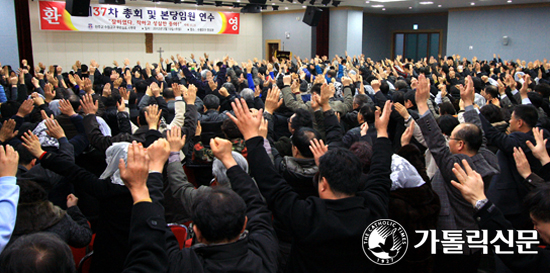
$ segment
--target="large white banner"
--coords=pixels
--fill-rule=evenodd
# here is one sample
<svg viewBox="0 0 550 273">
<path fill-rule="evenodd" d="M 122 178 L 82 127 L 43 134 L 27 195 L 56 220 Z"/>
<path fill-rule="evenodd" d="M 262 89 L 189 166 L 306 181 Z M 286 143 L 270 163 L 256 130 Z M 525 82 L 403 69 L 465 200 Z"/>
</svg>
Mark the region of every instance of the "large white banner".
<svg viewBox="0 0 550 273">
<path fill-rule="evenodd" d="M 239 34 L 240 20 L 240 14 L 238 13 L 163 8 L 94 4 L 90 5 L 90 16 L 86 17 L 71 16 L 65 9 L 65 2 L 49 1 L 40 1 L 40 30 L 82 31 L 103 32 L 126 32 L 181 34 Z"/>
</svg>

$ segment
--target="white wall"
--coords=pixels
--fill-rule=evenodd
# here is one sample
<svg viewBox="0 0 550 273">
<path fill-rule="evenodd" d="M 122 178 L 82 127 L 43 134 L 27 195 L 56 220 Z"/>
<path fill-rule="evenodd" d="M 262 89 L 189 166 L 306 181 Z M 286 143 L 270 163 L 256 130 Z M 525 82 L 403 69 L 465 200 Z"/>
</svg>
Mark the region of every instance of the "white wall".
<svg viewBox="0 0 550 273">
<path fill-rule="evenodd" d="M 14 70 L 20 67 L 19 61 L 16 22 L 14 2 L 13 0 L 0 0 L 0 18 L 2 18 L 2 22 L 0 25 L 0 40 L 2 44 L 2 50 L 0 56 L 0 62 L 2 65 L 11 65 Z"/>
<path fill-rule="evenodd" d="M 267 14 L 262 14 L 263 36 L 264 41 L 262 44 L 263 52 L 262 59 L 266 57 L 265 40 L 281 40 L 281 49 L 282 51 L 284 42 L 284 51 L 291 51 L 293 54 L 302 58 L 310 58 L 312 55 L 311 51 L 312 37 L 312 27 L 302 22 L 304 13 L 303 8 L 293 13 Z M 285 36 L 285 32 L 291 33 L 288 39 Z"/>
<path fill-rule="evenodd" d="M 241 14 L 240 35 L 189 35 L 153 34 L 153 44 L 154 54 L 145 54 L 145 33 L 130 34 L 122 33 L 106 33 L 59 31 L 43 31 L 39 29 L 39 16 L 38 1 L 29 1 L 34 61 L 35 63 L 42 62 L 47 65 L 59 64 L 67 71 L 77 59 L 86 64 L 93 58 L 101 65 L 111 65 L 114 59 L 121 64 L 125 58 L 129 58 L 133 66 L 138 59 L 142 64 L 158 62 L 160 55 L 156 52 L 160 46 L 165 50 L 162 57 L 179 54 L 188 57 L 192 52 L 197 57 L 205 52 L 209 53 L 211 60 L 220 59 L 227 54 L 232 58 L 238 61 L 242 61 L 262 56 L 262 14 Z M 132 1 L 126 3 L 131 5 Z"/>
</svg>

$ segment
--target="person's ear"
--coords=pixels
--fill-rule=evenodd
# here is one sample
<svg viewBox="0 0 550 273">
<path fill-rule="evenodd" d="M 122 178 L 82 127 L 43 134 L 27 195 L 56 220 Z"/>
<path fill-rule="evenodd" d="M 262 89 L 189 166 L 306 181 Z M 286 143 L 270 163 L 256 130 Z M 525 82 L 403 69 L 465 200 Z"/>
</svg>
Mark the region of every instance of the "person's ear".
<svg viewBox="0 0 550 273">
<path fill-rule="evenodd" d="M 518 127 L 517 125 L 518 128 L 522 128 L 525 123 L 524 122 L 522 119 L 517 119 L 517 123 Z"/>
<path fill-rule="evenodd" d="M 34 167 L 36 164 L 37 159 L 35 157 L 33 160 L 32 159 L 30 163 L 31 167 Z"/>
<path fill-rule="evenodd" d="M 219 112 L 221 106 L 218 106 L 216 110 Z"/>
<path fill-rule="evenodd" d="M 244 224 L 240 233 L 243 233 L 245 230 L 247 225 L 248 219 L 246 215 L 245 218 Z"/>
<path fill-rule="evenodd" d="M 325 194 L 329 192 L 327 191 L 330 191 L 330 184 L 329 186 L 328 182 L 325 177 L 321 177 L 321 179 L 318 184 L 318 191 L 320 196 Z"/>
<path fill-rule="evenodd" d="M 208 109 L 207 108 L 204 104 L 203 107 L 203 111 L 206 112 L 207 112 Z"/>
<path fill-rule="evenodd" d="M 141 126 L 140 122 L 140 118 L 138 115 L 137 120 L 137 125 L 140 126 Z"/>
<path fill-rule="evenodd" d="M 203 237 L 202 238 L 202 234 L 201 232 L 196 225 L 193 225 L 193 230 L 195 234 L 196 238 L 199 243 L 206 243 Z"/>
</svg>

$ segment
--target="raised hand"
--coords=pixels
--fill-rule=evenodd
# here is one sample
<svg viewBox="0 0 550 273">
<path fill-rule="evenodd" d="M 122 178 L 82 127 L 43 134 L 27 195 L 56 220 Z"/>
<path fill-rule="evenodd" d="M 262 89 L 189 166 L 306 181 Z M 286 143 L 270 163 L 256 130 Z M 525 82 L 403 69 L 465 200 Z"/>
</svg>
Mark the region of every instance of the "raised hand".
<svg viewBox="0 0 550 273">
<path fill-rule="evenodd" d="M 165 164 L 169 156 L 171 148 L 169 143 L 165 138 L 160 138 L 147 148 L 147 152 L 149 157 L 149 170 L 158 172 L 162 173 Z"/>
<path fill-rule="evenodd" d="M 280 91 L 278 87 L 274 85 L 269 91 L 268 89 L 268 91 L 265 103 L 265 111 L 268 113 L 273 114 L 275 110 L 277 110 L 281 104 L 279 102 L 283 100 L 280 100 Z"/>
<path fill-rule="evenodd" d="M 268 120 L 266 119 L 262 119 L 259 129 L 259 134 L 265 139 L 267 138 L 268 132 Z"/>
<path fill-rule="evenodd" d="M 162 109 L 158 110 L 158 105 L 154 104 L 149 106 L 148 106 L 147 110 L 145 113 L 146 121 L 148 125 L 150 130 L 157 130 L 158 128 L 158 124 L 160 120 Z"/>
<path fill-rule="evenodd" d="M 224 165 L 227 169 L 229 169 L 237 164 L 232 155 L 232 143 L 228 140 L 216 137 L 217 138 L 212 138 L 210 141 L 210 145 L 213 153 L 215 157 L 219 159 Z"/>
<path fill-rule="evenodd" d="M 472 79 L 471 76 L 467 76 L 465 80 L 465 86 L 460 88 L 460 92 L 461 98 L 464 102 L 465 107 L 473 104 L 473 101 L 475 96 L 475 92 Z"/>
<path fill-rule="evenodd" d="M 228 97 L 230 95 L 226 88 L 225 87 L 221 87 L 218 92 L 219 92 L 220 95 L 224 97 Z"/>
<path fill-rule="evenodd" d="M 415 99 L 420 115 L 423 115 L 426 111 L 430 111 L 429 110 L 427 103 L 430 96 L 430 90 L 429 81 L 425 78 L 424 74 L 420 74 L 418 78 L 418 84 L 416 90 Z"/>
<path fill-rule="evenodd" d="M 316 165 L 319 166 L 319 160 L 328 150 L 328 145 L 325 145 L 322 139 L 320 140 L 318 140 L 315 138 L 310 141 L 310 145 L 309 147 L 313 154 Z"/>
<path fill-rule="evenodd" d="M 532 173 L 529 162 L 528 161 L 521 147 L 513 147 L 514 151 L 513 154 L 517 169 L 519 174 L 525 179 Z"/>
<path fill-rule="evenodd" d="M 414 130 L 415 124 L 414 120 L 412 120 L 410 125 L 404 132 L 401 137 L 401 146 L 405 146 L 409 144 L 412 138 Z"/>
<path fill-rule="evenodd" d="M 81 102 L 82 110 L 83 110 L 85 114 L 96 114 L 98 110 L 98 103 L 97 99 L 94 103 L 94 100 L 91 94 L 86 94 L 82 97 Z"/>
<path fill-rule="evenodd" d="M 28 99 L 24 101 L 19 108 L 17 113 L 16 115 L 20 117 L 24 117 L 31 113 L 34 107 L 34 102 L 32 99 Z"/>
<path fill-rule="evenodd" d="M 396 102 L 398 103 L 394 103 L 394 107 L 397 112 L 406 120 L 410 117 L 410 115 L 408 111 L 405 106 L 404 106 L 400 103 Z"/>
<path fill-rule="evenodd" d="M 59 108 L 62 114 L 69 116 L 69 117 L 74 115 L 76 114 L 71 104 L 68 100 L 62 99 L 60 100 L 59 101 Z"/>
<path fill-rule="evenodd" d="M 31 154 L 37 158 L 39 158 L 44 152 L 41 147 L 40 141 L 39 140 L 37 136 L 35 135 L 29 130 L 29 131 L 24 133 L 22 137 L 23 142 L 22 144 Z"/>
<path fill-rule="evenodd" d="M 79 199 L 73 194 L 69 194 L 67 197 L 67 208 L 74 207 L 72 206 L 77 206 L 78 201 Z"/>
<path fill-rule="evenodd" d="M 184 99 L 186 103 L 190 105 L 195 103 L 197 90 L 196 86 L 192 84 L 191 83 L 188 87 L 188 88 L 183 94 Z"/>
<path fill-rule="evenodd" d="M 543 166 L 550 162 L 550 157 L 546 149 L 546 144 L 548 140 L 549 139 L 544 139 L 543 130 L 536 127 L 532 128 L 533 134 L 535 138 L 536 144 L 537 145 L 533 145 L 528 139 L 526 142 L 527 146 L 528 146 L 535 157 L 540 161 Z"/>
<path fill-rule="evenodd" d="M 238 99 L 231 103 L 235 116 L 234 116 L 229 113 L 226 113 L 237 126 L 243 135 L 245 141 L 249 139 L 254 137 L 259 136 L 259 126 L 261 122 L 262 117 L 263 109 L 260 109 L 256 117 L 252 117 L 252 115 L 245 100 L 241 98 L 240 100 Z"/>
<path fill-rule="evenodd" d="M 0 177 L 12 176 L 16 176 L 18 168 L 19 155 L 17 151 L 10 145 L 5 145 L 7 146 L 0 145 Z"/>
<path fill-rule="evenodd" d="M 481 175 L 471 169 L 471 168 L 466 160 L 462 160 L 462 164 L 464 167 L 464 169 L 457 163 L 454 164 L 454 168 L 452 170 L 456 177 L 459 182 L 454 181 L 450 181 L 462 194 L 465 200 L 474 206 L 478 200 L 486 199 L 486 196 L 484 194 L 484 186 L 483 181 Z"/>
<path fill-rule="evenodd" d="M 59 139 L 65 137 L 66 137 L 65 133 L 61 126 L 59 124 L 57 120 L 50 118 L 46 119 L 45 120 L 45 124 L 47 128 L 47 129 L 46 133 L 50 136 L 54 138 Z"/>
<path fill-rule="evenodd" d="M 170 152 L 180 152 L 184 145 L 185 145 L 186 137 L 185 135 L 181 136 L 181 128 L 178 126 L 173 126 L 171 130 L 167 131 L 167 141 L 169 142 L 170 146 Z"/>
<path fill-rule="evenodd" d="M 132 196 L 134 203 L 141 201 L 150 201 L 150 195 L 146 184 L 149 171 L 149 157 L 146 150 L 143 147 L 141 143 L 137 144 L 135 141 L 128 146 L 127 164 L 125 164 L 124 160 L 120 158 L 119 165 L 120 175 L 125 184 Z"/>
<path fill-rule="evenodd" d="M 382 113 L 378 108 L 375 112 L 375 127 L 377 131 L 377 136 L 378 138 L 383 137 L 388 137 L 387 128 L 390 119 L 390 115 L 392 111 L 392 105 L 393 105 L 388 99 L 385 104 Z"/>
<path fill-rule="evenodd" d="M 2 128 L 0 128 L 0 142 L 5 142 L 12 139 L 13 138 L 18 135 L 18 131 L 14 131 L 16 124 L 15 120 L 11 119 L 4 121 Z"/>
</svg>

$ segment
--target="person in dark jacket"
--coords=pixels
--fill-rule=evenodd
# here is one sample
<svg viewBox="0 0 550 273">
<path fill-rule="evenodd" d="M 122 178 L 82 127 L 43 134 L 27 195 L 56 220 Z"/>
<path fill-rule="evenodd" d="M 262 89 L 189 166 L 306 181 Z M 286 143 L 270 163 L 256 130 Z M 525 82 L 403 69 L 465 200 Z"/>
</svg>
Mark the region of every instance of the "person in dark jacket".
<svg viewBox="0 0 550 273">
<path fill-rule="evenodd" d="M 495 238 L 498 232 L 502 232 L 514 229 L 512 224 L 506 220 L 500 209 L 485 196 L 484 189 L 483 180 L 479 174 L 474 172 L 468 163 L 464 159 L 463 163 L 464 169 L 457 163 L 453 170 L 459 182 L 453 181 L 453 185 L 459 189 L 465 199 L 475 208 L 476 212 L 474 218 L 479 225 L 479 229 L 488 231 L 488 238 Z M 548 248 L 530 247 L 525 248 L 524 245 L 516 244 L 511 247 L 506 243 L 501 240 L 497 240 L 491 245 L 503 252 L 509 252 L 512 254 L 496 254 L 505 265 L 514 272 L 550 272 L 550 251 Z M 544 244 L 550 244 L 550 208 L 550 186 L 546 184 L 538 187 L 526 196 L 525 205 L 529 211 L 531 219 Z M 521 251 L 526 251 L 535 252 L 535 254 L 522 254 Z"/>
<path fill-rule="evenodd" d="M 386 103 L 382 116 L 377 112 L 376 123 L 378 139 L 374 148 L 373 162 L 368 179 L 369 183 L 358 191 L 361 174 L 361 165 L 357 157 L 350 152 L 340 148 L 331 150 L 322 155 L 326 147 L 317 147 L 314 152 L 315 158 L 319 160 L 319 178 L 317 182 L 319 197 L 310 197 L 302 201 L 271 164 L 263 145 L 263 138 L 259 137 L 258 127 L 262 117 L 253 118 L 244 100 L 236 103 L 234 109 L 236 117 L 230 117 L 237 125 L 245 138 L 249 153 L 248 158 L 252 175 L 255 179 L 262 194 L 266 199 L 269 207 L 291 233 L 294 239 L 288 264 L 285 270 L 289 272 L 372 272 L 375 266 L 366 258 L 361 246 L 361 237 L 365 229 L 372 221 L 387 217 L 387 205 L 389 200 L 391 152 L 391 144 L 387 136 L 387 125 L 391 111 L 391 103 Z M 321 97 L 329 98 L 330 92 L 326 86 L 321 92 Z M 330 109 L 327 99 L 323 99 L 323 110 Z M 318 257 L 330 257 L 330 259 L 322 259 Z"/>
</svg>

